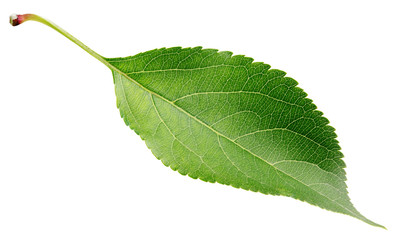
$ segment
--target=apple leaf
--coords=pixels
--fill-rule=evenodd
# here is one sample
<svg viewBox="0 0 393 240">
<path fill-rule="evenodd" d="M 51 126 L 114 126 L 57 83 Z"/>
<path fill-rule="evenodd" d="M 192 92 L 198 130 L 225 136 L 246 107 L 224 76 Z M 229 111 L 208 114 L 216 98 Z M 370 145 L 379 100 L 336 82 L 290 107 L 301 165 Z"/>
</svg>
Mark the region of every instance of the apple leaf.
<svg viewBox="0 0 393 240">
<path fill-rule="evenodd" d="M 16 25 L 28 20 L 33 20 L 46 24 L 67 37 L 110 68 L 113 75 L 118 108 L 125 123 L 145 140 L 147 145 L 158 159 L 165 165 L 182 174 L 208 182 L 215 182 L 261 193 L 286 196 L 301 200 L 328 210 L 349 215 L 374 226 L 383 227 L 360 214 L 353 205 L 348 196 L 343 160 L 333 127 L 329 126 L 327 120 L 292 78 L 286 76 L 285 72 L 273 69 L 268 65 L 240 55 L 234 57 L 231 52 L 212 49 L 174 47 L 158 49 L 123 58 L 105 58 L 96 53 L 58 26 L 36 15 L 28 14 L 11 16 L 11 24 Z"/>
</svg>

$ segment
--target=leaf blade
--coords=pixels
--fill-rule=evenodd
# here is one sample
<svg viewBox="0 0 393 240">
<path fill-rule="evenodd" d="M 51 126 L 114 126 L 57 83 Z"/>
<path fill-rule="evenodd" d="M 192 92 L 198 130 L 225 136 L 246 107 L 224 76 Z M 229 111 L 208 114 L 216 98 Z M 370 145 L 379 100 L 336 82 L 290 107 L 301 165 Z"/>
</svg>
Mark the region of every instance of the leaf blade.
<svg viewBox="0 0 393 240">
<path fill-rule="evenodd" d="M 252 59 L 241 56 L 233 56 L 228 52 L 218 52 L 214 50 L 172 48 L 154 50 L 126 58 L 107 59 L 121 74 L 114 74 L 118 106 L 126 124 L 139 133 L 157 158 L 162 160 L 164 164 L 184 175 L 210 182 L 216 182 L 268 194 L 290 196 L 323 208 L 353 216 L 375 226 L 381 226 L 367 219 L 356 210 L 350 201 L 346 190 L 344 165 L 334 130 L 310 100 L 305 98 L 306 94 L 296 86 L 297 82 L 292 79 L 284 77 L 285 73 L 278 70 L 269 70 L 270 66 L 262 63 L 252 63 Z M 267 115 L 277 114 L 254 130 L 258 117 L 262 119 L 249 102 L 253 103 L 257 102 L 256 107 L 267 106 Z M 304 130 L 310 123 L 310 119 L 314 121 L 314 125 L 318 127 L 313 134 Z M 154 119 L 154 129 L 142 122 L 144 117 L 150 120 Z M 288 147 L 296 149 L 290 156 L 296 160 L 289 159 L 283 152 L 289 152 Z M 256 91 L 256 85 L 262 83 L 268 92 Z M 293 118 L 292 127 L 279 125 L 280 121 L 287 122 Z M 311 150 L 312 154 L 300 151 L 304 144 Z M 266 154 L 273 146 L 278 155 Z M 315 163 L 310 160 L 313 156 L 321 161 Z M 136 98 L 130 95 L 137 93 L 136 87 L 140 88 Z M 282 139 L 290 139 L 290 142 L 281 143 Z M 318 173 L 318 174 L 305 175 L 304 172 Z M 299 115 L 308 120 L 298 120 Z M 276 125 L 271 125 L 272 119 L 276 120 Z M 139 111 L 140 118 L 133 111 Z M 244 120 L 249 126 L 241 124 Z M 294 135 L 288 138 L 283 135 Z M 254 75 L 261 78 L 253 79 Z M 284 91 L 290 88 L 292 92 Z M 301 171 L 296 171 L 301 166 Z M 133 105 L 139 106 L 133 109 Z"/>
</svg>

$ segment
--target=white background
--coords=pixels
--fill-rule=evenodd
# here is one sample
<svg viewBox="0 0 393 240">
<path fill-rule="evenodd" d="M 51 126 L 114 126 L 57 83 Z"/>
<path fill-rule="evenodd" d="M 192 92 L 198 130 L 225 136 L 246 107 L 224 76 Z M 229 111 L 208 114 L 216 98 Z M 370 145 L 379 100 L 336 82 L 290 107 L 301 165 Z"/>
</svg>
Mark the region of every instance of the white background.
<svg viewBox="0 0 393 240">
<path fill-rule="evenodd" d="M 8 0 L 0 2 L 0 240 L 21 239 L 235 239 L 393 239 L 393 190 L 392 128 L 393 6 L 391 1 L 200 1 L 55 1 Z M 358 210 L 371 219 L 388 227 L 388 231 L 370 226 L 352 217 L 330 212 L 290 198 L 264 195 L 217 184 L 212 184 L 182 176 L 157 161 L 139 137 L 125 125 L 116 108 L 112 73 L 102 64 L 56 32 L 36 22 L 29 22 L 15 28 L 9 26 L 8 17 L 11 13 L 31 13 L 38 14 L 54 21 L 103 56 L 112 57 L 132 55 L 155 48 L 178 46 L 188 47 L 199 46 L 228 50 L 268 63 L 274 68 L 282 69 L 297 80 L 336 129 L 345 158 L 350 196 Z"/>
</svg>

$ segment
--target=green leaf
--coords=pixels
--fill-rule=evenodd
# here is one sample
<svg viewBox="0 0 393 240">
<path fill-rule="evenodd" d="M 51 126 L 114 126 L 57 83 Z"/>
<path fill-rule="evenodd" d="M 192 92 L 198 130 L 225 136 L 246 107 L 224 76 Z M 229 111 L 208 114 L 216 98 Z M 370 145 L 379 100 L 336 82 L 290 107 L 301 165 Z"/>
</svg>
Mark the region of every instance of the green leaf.
<svg viewBox="0 0 393 240">
<path fill-rule="evenodd" d="M 232 56 L 232 52 L 219 52 L 213 49 L 191 48 L 162 48 L 123 58 L 104 58 L 85 46 L 69 34 L 55 25 L 40 18 L 39 21 L 54 28 L 80 46 L 110 68 L 113 74 L 117 99 L 117 105 L 126 124 L 141 136 L 153 153 L 165 165 L 182 174 L 205 181 L 219 183 L 266 194 L 289 196 L 332 211 L 352 216 L 374 226 L 384 227 L 366 218 L 356 210 L 348 197 L 343 157 L 333 128 L 322 114 L 293 79 L 285 76 L 285 72 L 273 69 L 268 65 L 243 56 Z"/>
<path fill-rule="evenodd" d="M 240 56 L 232 56 L 232 53 L 198 48 L 174 48 L 153 50 L 130 57 L 105 59 L 114 67 L 113 74 L 118 107 L 125 123 L 137 132 L 158 159 L 168 166 L 182 174 L 209 182 L 216 182 L 266 194 L 289 196 L 335 212 L 343 213 L 360 219 L 372 225 L 380 226 L 365 218 L 353 207 L 346 190 L 344 164 L 334 130 L 311 101 L 293 79 L 285 76 L 285 71 L 270 69 L 269 65 L 262 63 L 253 63 L 251 58 Z"/>
</svg>

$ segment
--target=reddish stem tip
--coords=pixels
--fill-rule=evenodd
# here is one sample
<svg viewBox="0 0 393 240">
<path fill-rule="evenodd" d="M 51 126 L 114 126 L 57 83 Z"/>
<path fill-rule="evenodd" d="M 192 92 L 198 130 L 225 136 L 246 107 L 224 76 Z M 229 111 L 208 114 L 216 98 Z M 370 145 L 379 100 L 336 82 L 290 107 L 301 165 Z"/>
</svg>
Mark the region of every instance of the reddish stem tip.
<svg viewBox="0 0 393 240">
<path fill-rule="evenodd" d="M 10 16 L 10 23 L 12 26 L 16 26 L 20 24 L 21 23 L 19 17 L 21 15 L 13 14 Z"/>
<path fill-rule="evenodd" d="M 10 23 L 12 26 L 16 26 L 21 24 L 27 20 L 29 20 L 29 18 L 31 14 L 17 15 L 19 14 L 12 14 L 10 17 Z"/>
</svg>

